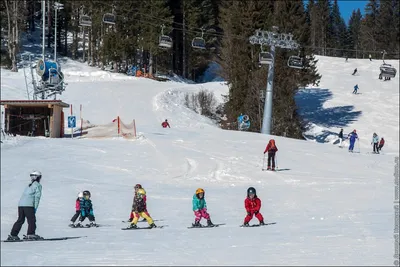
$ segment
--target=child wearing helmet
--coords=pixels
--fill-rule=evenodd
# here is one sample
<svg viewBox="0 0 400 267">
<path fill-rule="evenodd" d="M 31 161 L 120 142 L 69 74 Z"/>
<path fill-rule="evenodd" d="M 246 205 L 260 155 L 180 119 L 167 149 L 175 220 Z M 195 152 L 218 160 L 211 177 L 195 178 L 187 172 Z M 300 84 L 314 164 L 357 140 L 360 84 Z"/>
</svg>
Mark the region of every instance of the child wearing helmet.
<svg viewBox="0 0 400 267">
<path fill-rule="evenodd" d="M 41 198 L 42 190 L 42 186 L 40 182 L 42 175 L 40 171 L 34 171 L 30 173 L 31 183 L 25 189 L 22 195 L 18 204 L 18 217 L 17 221 L 13 225 L 11 232 L 7 239 L 8 240 L 12 241 L 21 240 L 18 236 L 26 217 L 28 223 L 27 236 L 23 239 L 32 239 L 34 240 L 43 239 L 43 238 L 35 234 L 36 228 L 36 213 Z"/>
<path fill-rule="evenodd" d="M 146 219 L 151 229 L 152 228 L 157 227 L 154 223 L 154 222 L 147 210 L 146 203 L 146 192 L 143 188 L 139 188 L 136 193 L 134 199 L 132 207 L 133 216 L 133 220 L 132 220 L 130 225 L 129 228 L 137 228 L 137 223 L 140 217 L 142 217 Z"/>
<path fill-rule="evenodd" d="M 133 200 L 132 209 L 130 213 L 130 217 L 128 221 L 131 222 L 132 222 L 132 221 L 134 217 L 134 212 L 133 210 L 135 198 L 137 197 L 137 193 L 139 189 L 144 189 L 141 184 L 136 184 L 134 187 L 134 195 Z M 143 196 L 143 198 L 146 206 L 146 202 L 147 200 L 146 195 Z"/>
<path fill-rule="evenodd" d="M 76 212 L 71 219 L 71 224 L 68 226 L 72 227 L 75 227 L 75 222 L 78 218 L 81 213 L 80 207 L 80 203 L 83 198 L 83 192 L 79 192 L 78 196 L 75 203 L 75 208 Z"/>
<path fill-rule="evenodd" d="M 256 193 L 256 189 L 253 187 L 249 187 L 247 191 L 247 196 L 244 202 L 247 214 L 244 220 L 244 226 L 248 227 L 250 221 L 253 217 L 254 216 L 259 220 L 260 224 L 261 225 L 265 225 L 263 217 L 261 213 L 260 212 L 261 204 L 261 200 L 257 197 Z"/>
<path fill-rule="evenodd" d="M 278 150 L 276 146 L 275 141 L 274 139 L 271 139 L 265 149 L 264 154 L 268 152 L 268 163 L 267 170 L 271 170 L 274 171 L 275 169 L 275 155 Z M 272 170 L 271 167 L 271 160 L 272 162 Z"/>
<path fill-rule="evenodd" d="M 89 226 L 92 227 L 92 226 L 96 226 L 95 217 L 94 215 L 92 202 L 90 198 L 91 198 L 91 194 L 88 190 L 84 190 L 86 191 L 83 191 L 83 198 L 81 198 L 79 203 L 80 207 L 80 216 L 79 221 L 76 225 L 76 227 L 83 227 L 82 222 L 87 218 L 88 218 L 90 222 Z"/>
<path fill-rule="evenodd" d="M 200 188 L 198 188 L 193 196 L 192 203 L 193 210 L 195 215 L 195 223 L 191 225 L 194 227 L 202 227 L 201 223 L 200 225 L 200 220 L 203 218 L 207 220 L 207 226 L 211 226 L 210 227 L 214 226 L 214 225 L 211 221 L 209 213 L 207 211 L 207 206 L 205 198 L 205 193 L 204 189 Z"/>
<path fill-rule="evenodd" d="M 162 123 L 162 127 L 164 128 L 169 127 L 170 129 L 170 126 L 167 119 Z"/>
<path fill-rule="evenodd" d="M 379 150 L 377 151 L 381 151 L 382 147 L 384 146 L 385 142 L 384 138 L 382 137 L 379 143 L 379 147 L 378 148 Z"/>
</svg>

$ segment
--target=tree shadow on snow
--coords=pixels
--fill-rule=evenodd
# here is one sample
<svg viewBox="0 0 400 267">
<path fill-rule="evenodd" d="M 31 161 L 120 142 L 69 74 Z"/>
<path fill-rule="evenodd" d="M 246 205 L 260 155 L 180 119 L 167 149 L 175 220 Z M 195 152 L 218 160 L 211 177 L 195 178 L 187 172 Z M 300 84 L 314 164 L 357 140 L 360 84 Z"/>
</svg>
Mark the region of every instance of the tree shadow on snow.
<svg viewBox="0 0 400 267">
<path fill-rule="evenodd" d="M 334 127 L 341 128 L 345 127 L 358 118 L 362 113 L 362 111 L 354 111 L 354 106 L 339 106 L 327 108 L 323 107 L 324 102 L 332 98 L 332 93 L 329 89 L 311 88 L 306 88 L 299 91 L 296 95 L 296 103 L 299 108 L 299 112 L 300 116 L 304 118 L 308 122 L 323 127 L 330 128 Z"/>
</svg>

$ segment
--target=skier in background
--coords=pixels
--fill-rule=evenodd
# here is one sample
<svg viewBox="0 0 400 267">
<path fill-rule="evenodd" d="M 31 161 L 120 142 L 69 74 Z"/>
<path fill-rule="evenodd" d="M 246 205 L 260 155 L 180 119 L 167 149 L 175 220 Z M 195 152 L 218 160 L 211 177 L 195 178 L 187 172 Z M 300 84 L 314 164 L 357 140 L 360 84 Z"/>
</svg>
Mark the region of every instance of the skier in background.
<svg viewBox="0 0 400 267">
<path fill-rule="evenodd" d="M 354 89 L 352 93 L 355 94 L 357 94 L 359 88 L 357 83 L 354 87 Z"/>
<path fill-rule="evenodd" d="M 167 119 L 165 119 L 165 121 L 161 124 L 163 128 L 169 127 L 170 129 L 170 126 Z"/>
<path fill-rule="evenodd" d="M 372 61 L 372 57 L 370 53 L 369 56 L 369 60 Z"/>
<path fill-rule="evenodd" d="M 75 213 L 71 219 L 71 224 L 68 226 L 72 227 L 75 227 L 75 222 L 78 218 L 81 213 L 80 206 L 80 202 L 82 201 L 83 197 L 83 192 L 80 192 L 78 195 L 78 196 L 75 203 L 75 208 L 76 212 Z"/>
<path fill-rule="evenodd" d="M 382 147 L 384 146 L 385 142 L 384 138 L 382 137 L 379 143 L 379 147 L 378 148 L 379 150 L 377 151 L 381 151 Z"/>
<path fill-rule="evenodd" d="M 354 128 L 353 132 L 352 132 L 348 135 L 349 141 L 350 139 L 349 152 L 353 152 L 355 142 L 358 138 L 358 136 L 355 129 Z"/>
<path fill-rule="evenodd" d="M 373 145 L 373 153 L 375 153 L 379 154 L 379 150 L 378 146 L 379 142 L 379 138 L 377 134 L 375 133 L 374 132 L 372 139 L 371 145 Z"/>
<path fill-rule="evenodd" d="M 343 129 L 341 129 L 338 135 L 339 137 L 339 147 L 342 147 L 343 137 Z"/>
<path fill-rule="evenodd" d="M 357 68 L 353 71 L 352 75 L 355 75 L 357 72 Z"/>
<path fill-rule="evenodd" d="M 28 222 L 27 236 L 23 239 L 30 239 L 34 240 L 43 239 L 43 238 L 35 234 L 36 228 L 36 217 L 35 215 L 38 208 L 41 197 L 42 191 L 42 186 L 40 183 L 42 176 L 41 172 L 37 171 L 34 171 L 30 174 L 31 182 L 29 185 L 24 191 L 20 199 L 18 206 L 18 220 L 14 224 L 10 234 L 7 240 L 15 241 L 20 239 L 18 235 L 24 223 L 26 218 Z"/>
<path fill-rule="evenodd" d="M 194 227 L 203 227 L 200 223 L 201 219 L 203 218 L 207 220 L 207 226 L 211 227 L 215 225 L 211 221 L 209 213 L 207 211 L 207 206 L 205 198 L 205 193 L 204 189 L 200 188 L 198 188 L 193 196 L 192 201 L 192 208 L 195 215 L 195 223 L 191 225 Z"/>
<path fill-rule="evenodd" d="M 276 146 L 275 141 L 274 139 L 271 139 L 265 149 L 264 154 L 267 152 L 268 152 L 268 161 L 267 170 L 271 170 L 274 171 L 275 169 L 275 155 L 278 150 Z M 271 167 L 271 160 L 272 162 L 272 170 Z"/>
<path fill-rule="evenodd" d="M 260 212 L 261 204 L 261 200 L 257 197 L 256 193 L 256 189 L 253 187 L 249 187 L 247 191 L 247 196 L 244 202 L 247 214 L 244 220 L 244 226 L 248 227 L 250 222 L 254 215 L 258 219 L 260 223 L 260 225 L 265 225 L 263 216 Z"/>
</svg>

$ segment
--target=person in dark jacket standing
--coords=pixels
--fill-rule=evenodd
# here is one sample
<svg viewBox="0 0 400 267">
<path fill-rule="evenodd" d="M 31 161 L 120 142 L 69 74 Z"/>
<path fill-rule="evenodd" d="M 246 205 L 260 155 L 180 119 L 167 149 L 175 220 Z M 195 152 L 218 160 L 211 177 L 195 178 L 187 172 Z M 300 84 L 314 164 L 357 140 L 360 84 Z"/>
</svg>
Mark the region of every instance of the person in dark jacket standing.
<svg viewBox="0 0 400 267">
<path fill-rule="evenodd" d="M 93 205 L 91 199 L 91 195 L 90 191 L 86 190 L 84 191 L 83 192 L 83 198 L 80 199 L 79 208 L 80 206 L 80 215 L 79 222 L 74 226 L 77 227 L 84 227 L 83 222 L 87 217 L 91 223 L 85 226 L 89 227 L 93 227 L 97 226 L 95 220 L 95 218 L 93 210 Z"/>
<path fill-rule="evenodd" d="M 271 139 L 268 144 L 264 152 L 264 154 L 268 152 L 268 163 L 267 170 L 271 170 L 274 171 L 275 169 L 275 155 L 278 150 L 275 144 L 275 140 L 273 139 Z M 272 162 L 272 170 L 271 167 L 271 160 Z"/>
<path fill-rule="evenodd" d="M 18 235 L 25 221 L 25 218 L 27 218 L 28 224 L 27 236 L 24 237 L 24 239 L 33 239 L 35 240 L 43 238 L 35 234 L 36 228 L 36 217 L 35 215 L 38 208 L 42 192 L 42 186 L 40 182 L 42 175 L 40 171 L 34 171 L 30 174 L 31 182 L 29 185 L 24 191 L 20 199 L 18 206 L 18 220 L 14 224 L 10 234 L 7 240 L 20 240 Z"/>
<path fill-rule="evenodd" d="M 339 142 L 340 140 L 339 144 L 339 147 L 342 147 L 343 137 L 343 129 L 341 129 L 338 135 L 339 137 Z"/>
</svg>

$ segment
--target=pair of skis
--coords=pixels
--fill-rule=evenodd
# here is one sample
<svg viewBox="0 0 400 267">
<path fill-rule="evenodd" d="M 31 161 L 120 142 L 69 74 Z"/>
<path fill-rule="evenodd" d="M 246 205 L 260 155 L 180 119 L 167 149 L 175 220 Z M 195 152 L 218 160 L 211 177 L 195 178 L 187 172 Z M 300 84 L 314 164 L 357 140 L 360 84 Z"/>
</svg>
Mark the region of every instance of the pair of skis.
<svg viewBox="0 0 400 267">
<path fill-rule="evenodd" d="M 27 242 L 44 241 L 58 241 L 62 240 L 75 239 L 83 237 L 87 237 L 86 236 L 82 236 L 66 237 L 47 238 L 35 239 L 26 239 L 25 236 L 24 235 L 24 239 L 14 240 L 2 240 L 2 242 Z"/>
</svg>

